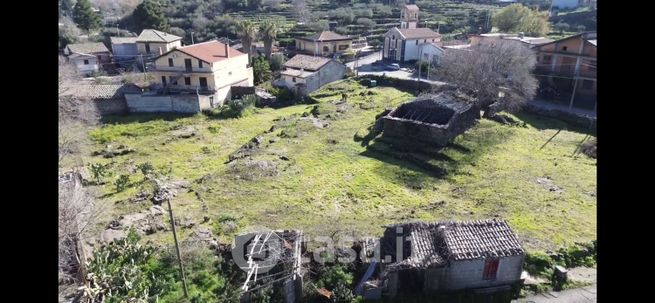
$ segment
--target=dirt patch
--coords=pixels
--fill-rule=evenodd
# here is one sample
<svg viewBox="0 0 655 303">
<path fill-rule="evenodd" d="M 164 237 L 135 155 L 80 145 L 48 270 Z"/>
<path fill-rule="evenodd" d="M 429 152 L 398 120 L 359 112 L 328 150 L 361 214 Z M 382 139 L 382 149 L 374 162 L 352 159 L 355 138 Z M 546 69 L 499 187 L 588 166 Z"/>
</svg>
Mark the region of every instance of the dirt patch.
<svg viewBox="0 0 655 303">
<path fill-rule="evenodd" d="M 536 183 L 537 183 L 541 185 L 545 188 L 552 192 L 557 193 L 561 193 L 565 190 L 560 187 L 554 184 L 554 182 L 548 177 L 541 177 L 536 179 Z"/>
<path fill-rule="evenodd" d="M 597 269 L 588 267 L 576 267 L 568 270 L 568 279 L 572 281 L 582 282 L 587 283 L 596 283 L 597 279 Z"/>
<path fill-rule="evenodd" d="M 102 150 L 93 152 L 93 156 L 96 156 L 101 155 L 105 158 L 112 158 L 117 156 L 130 154 L 136 152 L 136 150 L 127 146 L 123 145 L 120 145 L 116 147 L 113 147 L 112 145 L 108 145 Z"/>
</svg>

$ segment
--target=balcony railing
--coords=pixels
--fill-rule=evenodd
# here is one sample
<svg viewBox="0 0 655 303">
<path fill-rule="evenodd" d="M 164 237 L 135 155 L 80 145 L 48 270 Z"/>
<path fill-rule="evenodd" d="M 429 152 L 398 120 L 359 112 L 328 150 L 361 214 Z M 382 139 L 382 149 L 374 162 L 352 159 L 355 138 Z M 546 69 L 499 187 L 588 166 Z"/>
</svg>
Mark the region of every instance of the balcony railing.
<svg viewBox="0 0 655 303">
<path fill-rule="evenodd" d="M 548 75 L 570 77 L 575 77 L 596 78 L 597 73 L 595 70 L 585 69 L 580 69 L 576 74 L 575 67 L 556 66 L 554 70 L 552 70 L 551 66 L 538 66 L 534 69 L 536 74 L 544 75 Z"/>
<path fill-rule="evenodd" d="M 168 66 L 155 66 L 155 71 L 166 72 L 171 72 L 192 73 L 212 73 L 212 71 L 207 67 L 200 68 L 198 67 L 191 67 L 191 69 L 184 67 L 176 66 L 172 67 Z"/>
</svg>

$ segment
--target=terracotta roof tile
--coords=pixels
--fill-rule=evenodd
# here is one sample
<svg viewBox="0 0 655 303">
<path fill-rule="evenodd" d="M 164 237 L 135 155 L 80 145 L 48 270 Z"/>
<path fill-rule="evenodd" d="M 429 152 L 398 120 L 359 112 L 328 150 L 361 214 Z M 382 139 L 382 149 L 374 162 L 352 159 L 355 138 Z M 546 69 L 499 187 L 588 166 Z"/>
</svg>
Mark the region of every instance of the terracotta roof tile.
<svg viewBox="0 0 655 303">
<path fill-rule="evenodd" d="M 226 44 L 214 40 L 213 41 L 205 42 L 177 48 L 174 50 L 180 51 L 187 54 L 202 60 L 206 62 L 212 63 L 228 59 L 226 55 Z M 246 54 L 228 46 L 230 58 L 231 58 Z"/>
</svg>

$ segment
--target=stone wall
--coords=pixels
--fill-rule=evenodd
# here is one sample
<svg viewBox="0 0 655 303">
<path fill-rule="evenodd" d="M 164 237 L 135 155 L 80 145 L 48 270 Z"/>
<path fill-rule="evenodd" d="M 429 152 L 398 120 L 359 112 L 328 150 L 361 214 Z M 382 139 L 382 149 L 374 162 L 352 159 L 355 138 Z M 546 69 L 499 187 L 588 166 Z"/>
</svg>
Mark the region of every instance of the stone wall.
<svg viewBox="0 0 655 303">
<path fill-rule="evenodd" d="M 124 98 L 119 99 L 99 100 L 93 100 L 94 105 L 100 115 L 108 115 L 123 114 L 127 113 L 127 104 Z"/>
<path fill-rule="evenodd" d="M 439 146 L 446 146 L 458 135 L 464 132 L 475 123 L 477 115 L 475 107 L 465 103 L 453 100 L 451 94 L 442 93 L 437 95 L 428 95 L 420 97 L 411 102 L 406 103 L 393 110 L 383 118 L 383 136 L 388 137 L 393 137 L 418 141 Z"/>
<path fill-rule="evenodd" d="M 596 132 L 597 118 L 578 115 L 572 113 L 559 110 L 553 110 L 545 109 L 541 107 L 533 105 L 528 101 L 523 107 L 523 111 L 547 117 L 561 120 L 569 123 L 576 126 L 584 129 L 588 129 L 595 133 Z"/>
<path fill-rule="evenodd" d="M 210 96 L 190 94 L 170 95 L 125 94 L 127 108 L 130 113 L 167 112 L 184 113 L 196 113 L 211 108 Z"/>
</svg>

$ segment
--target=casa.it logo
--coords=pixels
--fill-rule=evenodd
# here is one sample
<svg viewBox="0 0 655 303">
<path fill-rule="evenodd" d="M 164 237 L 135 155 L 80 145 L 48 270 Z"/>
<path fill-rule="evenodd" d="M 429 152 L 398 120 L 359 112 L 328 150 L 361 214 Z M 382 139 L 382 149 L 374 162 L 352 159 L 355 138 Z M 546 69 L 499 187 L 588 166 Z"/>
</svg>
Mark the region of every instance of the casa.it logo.
<svg viewBox="0 0 655 303">
<path fill-rule="evenodd" d="M 269 229 L 264 227 L 251 227 L 250 231 L 236 237 L 234 247 L 232 250 L 232 257 L 236 264 L 243 270 L 247 272 L 256 268 L 257 273 L 265 273 L 272 269 L 285 255 L 283 241 L 280 240 L 276 233 Z"/>
</svg>

